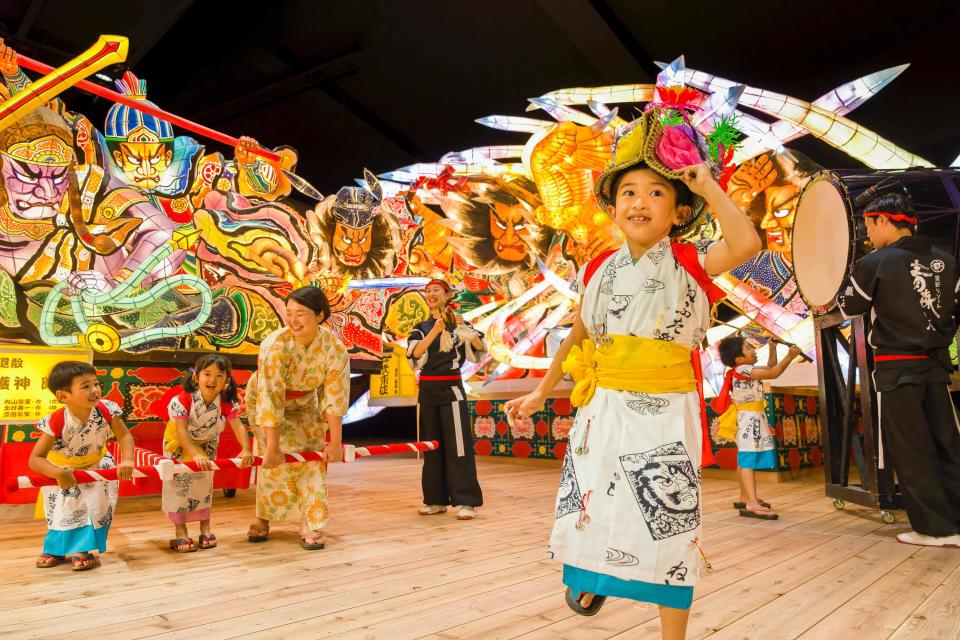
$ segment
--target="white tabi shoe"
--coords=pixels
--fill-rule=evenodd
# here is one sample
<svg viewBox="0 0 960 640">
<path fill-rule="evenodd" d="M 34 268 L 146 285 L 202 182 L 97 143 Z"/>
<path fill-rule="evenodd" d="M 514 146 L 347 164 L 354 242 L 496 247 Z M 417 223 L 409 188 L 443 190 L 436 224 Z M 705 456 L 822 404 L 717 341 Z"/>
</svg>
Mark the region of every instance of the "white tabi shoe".
<svg viewBox="0 0 960 640">
<path fill-rule="evenodd" d="M 447 512 L 447 507 L 442 505 L 422 505 L 418 511 L 419 515 L 427 516 L 431 515 L 435 515 Z"/>
<path fill-rule="evenodd" d="M 471 506 L 462 506 L 457 514 L 457 520 L 472 520 L 476 515 L 476 509 Z"/>
<path fill-rule="evenodd" d="M 938 537 L 930 536 L 913 531 L 897 534 L 897 540 L 902 543 L 921 546 L 947 547 L 950 548 L 960 548 L 960 534 Z"/>
</svg>

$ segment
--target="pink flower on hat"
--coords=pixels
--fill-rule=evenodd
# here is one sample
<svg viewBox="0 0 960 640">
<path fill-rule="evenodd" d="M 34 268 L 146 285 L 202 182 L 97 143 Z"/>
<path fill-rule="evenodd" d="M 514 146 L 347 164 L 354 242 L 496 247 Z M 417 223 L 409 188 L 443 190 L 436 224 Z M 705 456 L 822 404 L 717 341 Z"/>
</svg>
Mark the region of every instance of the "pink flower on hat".
<svg viewBox="0 0 960 640">
<path fill-rule="evenodd" d="M 656 154 L 663 164 L 671 169 L 678 170 L 703 162 L 696 144 L 688 131 L 688 126 L 665 126 L 656 146 Z"/>
</svg>

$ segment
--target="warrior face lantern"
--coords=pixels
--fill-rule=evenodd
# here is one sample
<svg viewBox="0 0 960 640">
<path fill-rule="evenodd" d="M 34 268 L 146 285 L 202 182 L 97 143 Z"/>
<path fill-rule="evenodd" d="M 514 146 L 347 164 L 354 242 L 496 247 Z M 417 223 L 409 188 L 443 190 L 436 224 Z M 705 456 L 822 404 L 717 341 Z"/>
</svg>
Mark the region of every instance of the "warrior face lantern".
<svg viewBox="0 0 960 640">
<path fill-rule="evenodd" d="M 173 158 L 172 144 L 174 137 L 172 126 L 164 120 L 118 103 L 111 107 L 106 117 L 104 134 L 112 160 L 122 172 L 126 181 L 140 190 L 149 191 L 158 187 Z M 146 98 L 146 82 L 127 71 L 121 80 L 115 81 L 119 92 L 127 97 L 154 106 Z"/>
<path fill-rule="evenodd" d="M 332 247 L 335 258 L 343 265 L 351 267 L 360 266 L 366 259 L 372 245 L 372 231 L 370 225 L 358 229 L 339 222 L 335 223 Z"/>
<path fill-rule="evenodd" d="M 766 153 L 743 163 L 731 179 L 731 195 L 744 209 L 766 235 L 766 250 L 782 255 L 792 261 L 792 237 L 795 215 L 800 193 L 811 177 L 822 168 L 804 155 L 794 150 L 789 153 Z"/>
<path fill-rule="evenodd" d="M 2 188 L 0 192 L 0 205 L 4 205 L 6 214 L 16 220 L 42 220 L 54 218 L 60 213 L 69 185 L 68 174 L 74 161 L 74 154 L 69 142 L 70 137 L 65 128 L 52 124 L 53 120 L 38 109 L 22 121 L 6 129 L 0 136 L 0 174 L 2 178 Z"/>
<path fill-rule="evenodd" d="M 395 265 L 397 241 L 394 230 L 386 216 L 381 211 L 382 190 L 379 181 L 371 172 L 364 170 L 364 186 L 343 186 L 328 205 L 319 209 L 312 224 L 311 234 L 326 256 L 325 267 L 334 272 L 356 278 L 382 277 L 391 273 Z"/>
<path fill-rule="evenodd" d="M 121 169 L 129 183 L 142 190 L 153 190 L 159 185 L 161 176 L 171 163 L 173 153 L 168 144 L 157 141 L 129 141 L 120 143 L 112 149 L 112 157 L 116 165 Z"/>
<path fill-rule="evenodd" d="M 331 208 L 333 219 L 335 223 L 332 241 L 333 253 L 338 262 L 347 267 L 358 267 L 364 263 L 371 249 L 374 218 L 380 213 L 378 208 L 382 198 L 382 190 L 376 177 L 368 171 L 364 172 L 365 187 L 347 186 L 340 189 Z"/>
<path fill-rule="evenodd" d="M 494 250 L 499 258 L 505 261 L 514 262 L 523 261 L 528 252 L 528 241 L 530 233 L 527 229 L 527 219 L 521 206 L 513 206 L 500 202 L 494 202 L 490 209 L 490 233 Z"/>
<path fill-rule="evenodd" d="M 455 193 L 440 198 L 441 207 L 456 235 L 450 241 L 463 259 L 483 274 L 504 274 L 535 266 L 537 257 L 545 255 L 551 237 L 546 229 L 536 225 L 534 212 L 541 204 L 534 185 L 528 181 L 519 178 L 509 181 L 496 178 L 474 177 L 467 182 L 470 188 L 467 194 Z"/>
</svg>

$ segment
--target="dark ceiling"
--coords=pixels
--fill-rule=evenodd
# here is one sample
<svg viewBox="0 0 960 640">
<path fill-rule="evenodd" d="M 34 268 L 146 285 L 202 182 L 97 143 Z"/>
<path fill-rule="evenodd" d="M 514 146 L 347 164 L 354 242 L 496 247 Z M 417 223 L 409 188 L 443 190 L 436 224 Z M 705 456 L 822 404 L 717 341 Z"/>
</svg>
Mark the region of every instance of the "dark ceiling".
<svg viewBox="0 0 960 640">
<path fill-rule="evenodd" d="M 444 152 L 489 144 L 523 142 L 523 135 L 491 130 L 472 121 L 489 114 L 523 114 L 527 99 L 558 88 L 649 81 L 657 71 L 653 62 L 685 54 L 689 66 L 810 101 L 842 83 L 874 71 L 909 61 L 911 68 L 851 115 L 859 123 L 941 166 L 960 155 L 960 84 L 956 75 L 960 49 L 960 2 L 746 2 L 725 4 L 703 0 L 525 0 L 329 2 L 228 2 L 209 0 L 4 0 L 0 5 L 0 33 L 21 52 L 56 66 L 86 48 L 102 33 L 122 34 L 131 40 L 128 65 L 149 84 L 149 97 L 163 108 L 233 135 L 251 135 L 270 147 L 286 143 L 300 150 L 299 172 L 326 194 L 360 176 L 363 166 L 379 173 L 411 163 L 436 161 Z M 792 144 L 829 167 L 851 167 L 857 163 L 817 140 L 805 139 Z M 108 104 L 71 89 L 64 97 L 69 105 L 101 124 Z"/>
</svg>

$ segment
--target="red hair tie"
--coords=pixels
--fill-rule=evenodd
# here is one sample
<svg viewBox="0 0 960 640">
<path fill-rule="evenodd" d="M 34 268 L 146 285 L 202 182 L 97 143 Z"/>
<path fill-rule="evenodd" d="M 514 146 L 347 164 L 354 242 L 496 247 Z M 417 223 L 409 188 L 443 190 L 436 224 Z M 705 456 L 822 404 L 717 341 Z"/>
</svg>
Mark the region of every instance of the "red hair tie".
<svg viewBox="0 0 960 640">
<path fill-rule="evenodd" d="M 871 217 L 876 217 L 883 216 L 897 222 L 905 222 L 913 225 L 918 224 L 918 219 L 915 217 L 911 217 L 901 212 L 894 213 L 881 211 L 874 211 L 872 212 L 864 212 L 863 216 L 864 218 Z"/>
</svg>

